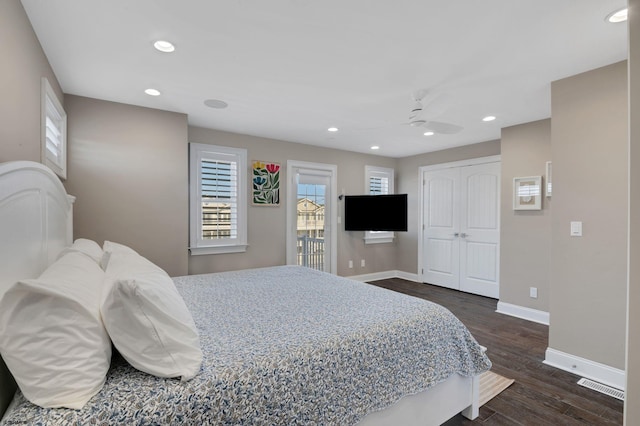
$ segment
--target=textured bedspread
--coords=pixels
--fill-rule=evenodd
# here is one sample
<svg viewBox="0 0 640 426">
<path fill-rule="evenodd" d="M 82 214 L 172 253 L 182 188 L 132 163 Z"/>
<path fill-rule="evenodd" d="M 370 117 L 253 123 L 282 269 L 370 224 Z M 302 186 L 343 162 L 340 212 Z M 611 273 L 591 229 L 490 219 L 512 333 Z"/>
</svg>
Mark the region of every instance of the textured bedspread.
<svg viewBox="0 0 640 426">
<path fill-rule="evenodd" d="M 287 266 L 253 270 L 174 278 L 176 285 L 191 310 L 200 333 L 204 359 L 201 373 L 189 382 L 158 378 L 139 372 L 118 357 L 114 361 L 105 386 L 81 411 L 35 407 L 18 394 L 16 398 L 17 406 L 3 423 L 7 425 L 110 424 L 187 425 L 275 425 L 352 425 L 369 413 L 385 408 L 403 396 L 427 389 L 457 372 L 465 376 L 477 374 L 489 368 L 490 363 L 466 328 L 446 309 L 430 302 L 305 268 Z"/>
</svg>

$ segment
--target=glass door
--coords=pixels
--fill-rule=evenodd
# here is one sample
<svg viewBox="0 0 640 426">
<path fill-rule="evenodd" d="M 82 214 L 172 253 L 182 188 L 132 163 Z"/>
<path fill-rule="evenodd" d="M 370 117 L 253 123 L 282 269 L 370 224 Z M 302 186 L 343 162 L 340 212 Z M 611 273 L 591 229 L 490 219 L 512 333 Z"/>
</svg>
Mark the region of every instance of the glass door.
<svg viewBox="0 0 640 426">
<path fill-rule="evenodd" d="M 287 264 L 302 266 L 326 272 L 337 273 L 335 240 L 337 236 L 333 224 L 337 219 L 337 212 L 333 194 L 336 192 L 336 166 L 316 163 L 289 161 L 288 166 L 289 186 L 287 200 Z"/>
<path fill-rule="evenodd" d="M 324 271 L 326 262 L 325 257 L 326 248 L 325 241 L 325 218 L 327 185 L 319 183 L 298 183 L 297 187 L 296 214 L 296 234 L 297 240 L 296 245 L 297 261 L 297 265 Z M 299 176 L 299 180 L 305 181 L 304 176 Z"/>
</svg>

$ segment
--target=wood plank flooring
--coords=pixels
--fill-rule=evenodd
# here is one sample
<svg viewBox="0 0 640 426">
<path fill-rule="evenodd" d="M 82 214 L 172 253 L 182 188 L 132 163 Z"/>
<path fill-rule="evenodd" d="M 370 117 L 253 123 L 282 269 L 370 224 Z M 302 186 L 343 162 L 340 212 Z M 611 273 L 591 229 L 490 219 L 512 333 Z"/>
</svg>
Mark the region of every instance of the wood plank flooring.
<svg viewBox="0 0 640 426">
<path fill-rule="evenodd" d="M 479 417 L 472 422 L 459 415 L 447 422 L 446 426 L 479 424 L 490 425 L 531 425 L 535 426 L 558 425 L 623 425 L 623 402 L 616 399 L 577 385 L 578 376 L 543 364 L 544 354 L 548 344 L 548 326 L 496 313 L 497 300 L 430 285 L 395 278 L 371 282 L 370 284 L 429 300 L 445 306 L 457 316 L 469 329 L 479 343 L 489 349 L 487 353 L 493 364 L 492 371 L 516 380 L 511 386 L 481 408 Z"/>
</svg>

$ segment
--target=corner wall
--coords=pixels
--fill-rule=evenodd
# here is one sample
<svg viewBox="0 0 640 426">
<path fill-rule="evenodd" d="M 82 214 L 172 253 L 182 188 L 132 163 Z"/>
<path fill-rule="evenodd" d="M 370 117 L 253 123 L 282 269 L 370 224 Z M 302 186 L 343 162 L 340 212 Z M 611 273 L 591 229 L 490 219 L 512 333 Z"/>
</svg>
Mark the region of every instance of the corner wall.
<svg viewBox="0 0 640 426">
<path fill-rule="evenodd" d="M 35 34 L 19 0 L 1 0 L 0 5 L 0 56 L 2 63 L 0 69 L 0 162 L 22 160 L 41 162 L 41 78 L 46 76 L 60 101 L 63 102 L 63 95 L 58 82 Z"/>
<path fill-rule="evenodd" d="M 627 63 L 621 62 L 552 83 L 552 111 L 551 130 L 554 183 L 553 192 L 550 298 L 551 325 L 549 335 L 549 346 L 552 350 L 622 370 L 625 358 L 627 241 L 627 190 L 628 186 L 627 165 L 628 130 L 627 87 Z M 583 237 L 570 237 L 570 221 L 583 221 Z M 574 372 L 583 374 L 579 366 Z"/>
<path fill-rule="evenodd" d="M 543 187 L 545 183 L 546 162 L 551 160 L 551 120 L 547 119 L 501 129 L 501 158 L 502 162 L 501 177 L 502 182 L 501 195 L 501 242 L 500 275 L 500 302 L 545 312 L 549 312 L 549 274 L 550 264 L 549 253 L 551 246 L 551 208 L 553 197 L 549 198 L 542 194 L 542 210 L 522 211 L 513 211 L 513 181 L 514 177 L 543 176 Z M 538 298 L 529 297 L 529 287 L 537 287 Z"/>
<path fill-rule="evenodd" d="M 636 403 L 640 398 L 640 264 L 638 260 L 640 256 L 640 0 L 629 0 L 629 102 L 630 133 L 629 138 L 629 159 L 630 171 L 629 176 L 630 188 L 629 201 L 630 199 L 629 264 L 627 338 L 627 352 L 626 365 L 627 379 L 626 386 L 625 425 L 635 425 L 640 417 L 640 405 Z"/>
<path fill-rule="evenodd" d="M 109 240 L 126 244 L 164 269 L 172 276 L 187 275 L 188 203 L 187 115 L 76 96 L 67 95 L 65 105 L 68 116 L 68 178 L 65 185 L 68 192 L 77 197 L 74 207 L 74 238 L 82 237 L 92 239 L 100 243 Z"/>
</svg>

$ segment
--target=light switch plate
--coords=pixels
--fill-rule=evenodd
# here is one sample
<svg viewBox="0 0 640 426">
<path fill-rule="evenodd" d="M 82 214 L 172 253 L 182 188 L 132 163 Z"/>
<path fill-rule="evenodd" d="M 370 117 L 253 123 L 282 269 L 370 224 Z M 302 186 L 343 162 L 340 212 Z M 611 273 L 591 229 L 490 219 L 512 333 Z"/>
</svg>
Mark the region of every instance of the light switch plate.
<svg viewBox="0 0 640 426">
<path fill-rule="evenodd" d="M 573 236 L 582 236 L 582 222 L 580 221 L 572 221 L 570 224 L 570 235 Z"/>
</svg>

